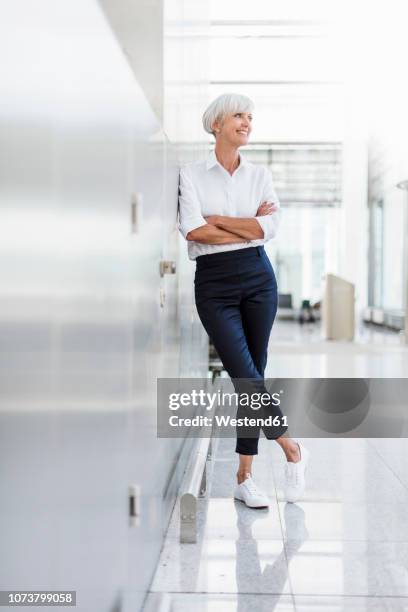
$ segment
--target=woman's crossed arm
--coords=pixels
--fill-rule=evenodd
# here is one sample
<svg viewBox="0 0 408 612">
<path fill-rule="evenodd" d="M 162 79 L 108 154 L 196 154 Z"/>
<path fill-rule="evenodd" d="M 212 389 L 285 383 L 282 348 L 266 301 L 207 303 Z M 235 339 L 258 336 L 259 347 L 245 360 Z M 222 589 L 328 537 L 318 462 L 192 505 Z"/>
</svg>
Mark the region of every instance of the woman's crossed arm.
<svg viewBox="0 0 408 612">
<path fill-rule="evenodd" d="M 190 232 L 187 236 L 187 240 L 192 240 L 204 244 L 217 244 L 244 243 L 264 237 L 264 230 L 255 218 L 231 217 L 219 215 L 212 215 L 205 218 L 207 225 L 204 225 Z M 265 202 L 258 207 L 257 216 L 261 216 L 273 213 L 276 209 L 273 204 Z"/>
</svg>

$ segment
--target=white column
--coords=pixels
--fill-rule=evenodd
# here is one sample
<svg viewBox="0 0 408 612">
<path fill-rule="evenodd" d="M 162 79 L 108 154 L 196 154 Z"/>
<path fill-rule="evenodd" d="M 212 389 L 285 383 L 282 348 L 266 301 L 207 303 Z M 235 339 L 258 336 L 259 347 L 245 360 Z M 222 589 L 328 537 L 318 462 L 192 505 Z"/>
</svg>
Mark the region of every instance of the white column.
<svg viewBox="0 0 408 612">
<path fill-rule="evenodd" d="M 367 198 L 367 147 L 365 126 L 361 123 L 363 115 L 362 110 L 357 102 L 350 96 L 346 110 L 345 132 L 343 143 L 342 207 L 339 230 L 340 250 L 339 275 L 355 285 L 356 295 L 356 314 L 358 318 L 362 310 L 367 305 L 368 289 L 368 240 L 369 236 Z"/>
</svg>

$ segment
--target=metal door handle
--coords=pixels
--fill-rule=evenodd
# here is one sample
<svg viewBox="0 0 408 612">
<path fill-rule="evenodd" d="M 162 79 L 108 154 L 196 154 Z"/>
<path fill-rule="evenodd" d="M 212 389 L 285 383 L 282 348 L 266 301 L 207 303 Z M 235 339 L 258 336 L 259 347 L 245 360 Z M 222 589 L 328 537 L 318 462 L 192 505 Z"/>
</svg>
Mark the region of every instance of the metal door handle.
<svg viewBox="0 0 408 612">
<path fill-rule="evenodd" d="M 161 260 L 160 263 L 160 276 L 162 277 L 166 274 L 175 274 L 176 272 L 176 262 L 172 261 Z"/>
</svg>

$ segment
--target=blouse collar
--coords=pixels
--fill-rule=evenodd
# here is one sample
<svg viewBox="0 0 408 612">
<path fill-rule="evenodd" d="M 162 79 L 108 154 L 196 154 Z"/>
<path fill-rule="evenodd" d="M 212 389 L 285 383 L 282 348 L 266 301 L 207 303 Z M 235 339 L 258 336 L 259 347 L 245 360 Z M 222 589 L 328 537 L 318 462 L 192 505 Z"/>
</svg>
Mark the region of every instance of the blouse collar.
<svg viewBox="0 0 408 612">
<path fill-rule="evenodd" d="M 214 148 L 210 153 L 207 159 L 206 165 L 207 171 L 216 165 L 218 165 L 225 170 L 226 170 L 219 162 L 216 156 Z M 246 165 L 246 161 L 244 157 L 243 158 L 240 152 L 239 155 L 240 163 L 239 165 L 236 170 L 236 171 L 242 166 Z"/>
</svg>

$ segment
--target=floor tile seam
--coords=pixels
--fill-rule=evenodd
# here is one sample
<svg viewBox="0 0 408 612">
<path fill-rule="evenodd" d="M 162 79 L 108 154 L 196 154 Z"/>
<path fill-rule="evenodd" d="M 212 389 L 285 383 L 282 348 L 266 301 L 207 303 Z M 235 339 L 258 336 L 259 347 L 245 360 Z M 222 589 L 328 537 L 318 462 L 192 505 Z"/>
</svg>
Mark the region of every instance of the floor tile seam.
<svg viewBox="0 0 408 612">
<path fill-rule="evenodd" d="M 399 488 L 402 485 L 405 493 L 408 489 L 408 486 L 404 484 L 404 483 L 394 471 L 388 466 L 380 464 L 384 469 L 385 467 L 387 473 L 383 474 L 385 478 L 385 476 L 389 476 L 389 471 L 394 476 L 397 481 L 396 483 L 394 479 L 390 482 L 389 480 L 386 484 L 387 487 L 398 485 Z M 325 478 L 325 481 L 330 488 L 335 490 L 336 492 L 340 491 L 344 488 L 347 490 L 348 485 L 346 475 L 343 480 L 339 483 L 334 476 L 332 479 Z M 281 488 L 283 483 L 283 479 L 278 479 L 276 483 Z M 356 479 L 355 480 L 357 487 L 360 481 Z M 317 479 L 314 478 L 315 484 Z M 366 485 L 366 481 L 362 484 Z M 345 486 L 341 486 L 343 482 Z M 309 473 L 309 480 L 311 477 Z M 349 476 L 352 476 L 351 472 Z"/>
<path fill-rule="evenodd" d="M 270 468 L 270 472 L 272 476 L 272 480 L 274 493 L 274 502 L 278 508 L 279 511 L 278 496 L 278 489 L 277 485 L 278 483 L 275 472 L 273 466 L 273 461 L 272 463 L 272 467 Z"/>
<path fill-rule="evenodd" d="M 408 538 L 403 540 L 400 539 L 396 540 L 392 539 L 392 540 L 363 539 L 356 539 L 354 538 L 350 539 L 346 538 L 330 537 L 322 538 L 324 537 L 313 537 L 306 540 L 299 540 L 287 538 L 283 538 L 284 543 L 288 542 L 289 543 L 300 542 L 304 543 L 317 542 L 354 543 L 381 544 L 401 544 L 405 545 L 408 544 Z M 269 539 L 265 538 L 260 538 L 264 541 L 269 541 Z M 323 552 L 322 554 L 327 554 Z"/>
<path fill-rule="evenodd" d="M 368 442 L 367 442 L 369 446 L 371 446 L 379 457 L 381 461 L 384 465 L 395 477 L 398 481 L 408 493 L 408 487 L 401 479 L 398 475 L 386 461 L 381 453 L 372 443 Z"/>
<path fill-rule="evenodd" d="M 186 543 L 180 543 L 179 534 L 174 533 L 175 527 L 168 531 L 164 539 L 166 543 L 172 544 L 177 543 L 183 546 L 187 546 L 188 547 L 196 545 L 202 545 L 204 542 L 213 540 L 214 539 L 220 539 L 220 534 L 212 536 L 211 535 L 207 535 L 205 530 L 206 520 L 202 524 L 204 527 L 204 531 L 199 532 L 197 536 L 197 542 L 192 544 Z M 281 531 L 279 537 L 261 538 L 243 538 L 246 540 L 252 539 L 283 542 L 284 537 L 283 536 L 282 525 L 280 520 L 280 527 Z M 225 541 L 232 540 L 236 541 L 238 537 L 226 537 L 221 539 Z M 275 501 L 273 505 L 275 509 L 279 514 L 278 505 Z M 231 522 L 231 527 L 234 528 L 233 526 L 235 523 Z M 217 499 L 230 499 L 228 498 L 214 498 Z"/>
<path fill-rule="evenodd" d="M 289 592 L 239 591 L 185 591 L 175 591 L 167 589 L 163 590 L 148 590 L 146 594 L 155 594 L 159 593 L 164 594 L 166 593 L 174 595 L 198 595 L 215 596 L 219 595 L 232 596 L 249 595 L 254 596 L 258 595 L 263 597 L 270 596 L 275 596 L 289 598 L 312 597 L 317 598 L 340 598 L 351 599 L 355 598 L 368 599 L 394 599 L 403 601 L 408 600 L 408 595 L 392 595 L 386 594 L 378 595 L 359 593 L 354 594 L 332 593 Z"/>
<path fill-rule="evenodd" d="M 283 527 L 282 518 L 279 506 L 278 504 L 278 512 L 279 520 L 282 532 L 283 550 L 285 558 L 287 570 L 287 580 L 291 595 L 293 595 L 293 587 L 291 579 L 291 577 L 289 569 L 289 562 L 286 545 L 285 544 L 285 533 Z"/>
<path fill-rule="evenodd" d="M 191 544 L 186 543 L 180 544 L 179 537 L 173 536 L 169 536 L 168 543 L 170 545 L 178 543 L 182 546 L 193 547 L 198 545 L 202 545 L 206 543 L 214 540 L 226 542 L 230 542 L 245 541 L 245 542 L 255 540 L 257 543 L 262 542 L 272 542 L 276 543 L 278 542 L 283 544 L 285 540 L 282 536 L 278 537 L 256 537 L 258 536 L 250 537 L 243 537 L 239 538 L 235 536 L 233 537 L 222 537 L 218 534 L 213 535 L 215 536 L 210 537 L 206 537 L 200 540 L 195 543 Z M 333 537 L 332 539 L 328 541 L 333 541 Z"/>
<path fill-rule="evenodd" d="M 353 599 L 351 598 L 372 599 L 398 599 L 403 601 L 408 600 L 408 595 L 381 595 L 361 594 L 327 593 L 294 593 L 294 598 L 304 597 L 325 598 L 346 598 Z"/>
<path fill-rule="evenodd" d="M 236 463 L 236 459 L 235 457 L 233 458 L 216 458 L 214 462 L 215 464 L 218 463 Z"/>
<path fill-rule="evenodd" d="M 345 540 L 333 537 L 322 538 L 314 537 L 309 537 L 306 539 L 289 539 L 285 538 L 283 539 L 284 543 L 287 542 L 309 543 L 320 542 L 345 543 L 343 542 L 351 543 L 360 543 L 391 544 L 400 544 L 404 545 L 408 544 L 408 540 L 391 540 L 362 540 L 353 538 Z M 324 552 L 321 554 L 325 554 Z"/>
<path fill-rule="evenodd" d="M 334 504 L 338 505 L 340 501 L 340 503 L 345 506 L 365 507 L 369 507 L 380 508 L 390 507 L 394 508 L 400 506 L 406 508 L 407 501 L 385 501 L 381 500 L 375 501 L 369 501 L 365 500 L 359 501 L 355 501 L 346 499 L 335 499 L 331 499 L 321 500 L 305 499 L 298 502 L 295 502 L 297 506 L 301 504 L 303 506 L 326 504 Z M 279 506 L 287 503 L 285 499 L 278 500 Z"/>
<path fill-rule="evenodd" d="M 312 593 L 307 593 L 303 594 L 295 594 L 295 597 L 327 597 L 332 598 L 336 597 L 341 598 L 361 598 L 366 599 L 364 598 L 377 599 L 397 599 L 408 600 L 408 596 L 400 595 L 354 595 L 344 594 L 335 595 L 337 594 L 331 595 L 323 595 L 319 593 L 314 594 Z"/>
<path fill-rule="evenodd" d="M 369 345 L 362 343 L 355 343 L 351 344 L 344 343 L 333 346 L 326 341 L 318 340 L 308 342 L 299 337 L 296 341 L 285 339 L 281 336 L 277 336 L 278 332 L 276 329 L 275 337 L 271 339 L 269 346 L 273 349 L 281 349 L 280 354 L 298 354 L 303 355 L 314 354 L 318 351 L 322 353 L 338 356 L 340 358 L 351 355 L 369 355 L 384 356 L 384 349 L 386 349 L 385 356 L 394 355 L 394 354 L 408 356 L 407 348 L 405 346 L 393 345 Z M 343 354 L 339 354 L 339 348 L 346 349 Z M 383 378 L 399 378 L 394 376 L 387 376 Z M 353 378 L 364 378 L 363 376 L 359 377 L 354 376 Z M 336 378 L 346 378 L 337 376 Z"/>
<path fill-rule="evenodd" d="M 234 501 L 234 499 L 232 493 L 224 496 L 215 496 L 211 498 L 212 500 L 217 501 L 224 500 L 229 500 Z M 271 497 L 274 493 L 275 492 L 271 492 Z M 276 501 L 274 500 L 276 499 L 272 498 L 273 501 Z M 267 489 L 267 493 L 269 497 L 268 491 Z M 399 502 L 402 504 L 403 504 L 403 502 Z"/>
<path fill-rule="evenodd" d="M 275 592 L 269 591 L 265 592 L 261 591 L 214 591 L 174 591 L 166 589 L 164 590 L 150 590 L 146 593 L 165 593 L 178 595 L 182 594 L 191 595 L 211 595 L 209 596 L 218 595 L 232 596 L 249 595 L 274 596 L 290 598 L 293 594 L 289 592 Z"/>
<path fill-rule="evenodd" d="M 332 505 L 348 504 L 352 504 L 364 506 L 375 506 L 375 502 L 366 503 L 363 499 L 360 501 L 353 501 L 351 497 L 349 501 L 344 501 L 344 499 L 336 499 L 326 500 L 323 502 L 310 502 L 315 504 L 318 503 L 319 505 L 318 511 L 322 510 L 322 505 L 324 504 L 326 505 L 330 503 Z M 407 506 L 407 500 L 403 501 L 399 501 L 394 504 L 393 507 L 396 505 L 401 506 Z M 278 504 L 281 505 L 285 503 L 284 499 L 278 498 Z M 380 503 L 379 505 L 376 507 L 380 507 Z"/>
</svg>

